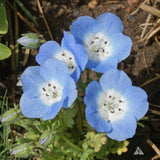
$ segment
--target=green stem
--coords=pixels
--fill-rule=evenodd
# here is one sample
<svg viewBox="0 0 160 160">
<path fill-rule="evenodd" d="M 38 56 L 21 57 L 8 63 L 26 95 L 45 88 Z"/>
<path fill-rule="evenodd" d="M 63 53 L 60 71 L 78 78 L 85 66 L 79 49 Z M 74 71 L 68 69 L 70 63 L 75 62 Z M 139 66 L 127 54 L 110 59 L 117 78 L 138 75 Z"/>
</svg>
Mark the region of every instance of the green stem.
<svg viewBox="0 0 160 160">
<path fill-rule="evenodd" d="M 83 152 L 83 149 L 80 148 L 74 144 L 65 137 L 62 135 L 60 135 L 61 138 L 72 147 L 77 150 L 81 152 Z"/>
<path fill-rule="evenodd" d="M 78 123 L 79 129 L 81 134 L 82 132 L 82 126 L 81 113 L 81 108 L 80 104 L 76 101 L 78 110 Z"/>
</svg>

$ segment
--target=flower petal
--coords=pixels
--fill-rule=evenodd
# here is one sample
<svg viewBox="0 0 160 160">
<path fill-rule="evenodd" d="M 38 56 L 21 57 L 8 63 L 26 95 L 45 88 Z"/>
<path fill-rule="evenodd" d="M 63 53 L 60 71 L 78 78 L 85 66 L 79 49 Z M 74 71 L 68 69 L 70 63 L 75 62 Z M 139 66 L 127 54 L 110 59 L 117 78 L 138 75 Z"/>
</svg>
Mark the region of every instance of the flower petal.
<svg viewBox="0 0 160 160">
<path fill-rule="evenodd" d="M 103 119 L 98 113 L 99 112 L 97 112 L 93 110 L 89 107 L 87 105 L 86 110 L 86 118 L 89 124 L 98 132 L 107 132 L 105 133 L 111 132 L 112 128 L 111 124 L 110 122 Z"/>
<path fill-rule="evenodd" d="M 110 70 L 106 72 L 102 75 L 100 79 L 100 83 L 104 91 L 107 91 L 109 89 L 114 89 L 118 92 L 122 94 L 123 94 L 126 88 L 132 85 L 132 81 L 130 79 L 127 75 L 127 74 L 122 71 L 120 71 L 116 69 L 111 69 L 113 70 Z"/>
<path fill-rule="evenodd" d="M 56 103 L 51 106 L 50 107 L 48 110 L 48 111 L 42 118 L 43 120 L 47 120 L 52 119 L 56 116 L 61 109 L 63 104 L 64 98 L 62 100 Z"/>
<path fill-rule="evenodd" d="M 77 42 L 81 44 L 85 43 L 83 42 L 84 40 L 88 35 L 89 34 L 92 32 L 93 32 L 92 27 L 93 26 L 95 25 L 95 19 L 91 17 L 87 16 L 82 16 L 80 17 L 75 21 L 72 23 L 71 28 L 71 34 L 75 36 Z"/>
<path fill-rule="evenodd" d="M 40 118 L 44 116 L 48 110 L 48 106 L 44 105 L 40 100 L 39 98 L 31 98 L 29 97 L 24 93 L 21 98 L 20 101 L 20 107 L 23 115 L 29 118 Z"/>
<path fill-rule="evenodd" d="M 69 76 L 67 77 L 68 79 L 67 83 L 66 81 L 66 86 L 64 87 L 64 91 L 63 91 L 66 96 L 66 98 L 63 104 L 63 107 L 66 108 L 70 107 L 73 103 L 77 97 L 77 94 L 76 85 L 73 79 Z"/>
<path fill-rule="evenodd" d="M 148 110 L 149 104 L 147 100 L 148 97 L 146 93 L 143 89 L 142 89 L 138 87 L 132 86 L 128 88 L 127 88 L 124 95 L 127 100 L 127 103 L 130 111 L 133 112 L 133 113 L 135 116 L 137 120 L 141 119 L 146 113 Z"/>
<path fill-rule="evenodd" d="M 88 122 L 96 131 L 101 132 L 107 132 L 111 131 L 112 127 L 111 129 L 111 124 L 107 121 L 103 119 L 100 115 L 98 111 L 98 100 L 100 93 L 102 93 L 103 92 L 101 87 L 97 81 L 92 81 L 88 86 L 85 93 L 84 101 L 87 107 L 86 108 L 86 112 L 85 110 L 86 116 L 86 118 Z"/>
<path fill-rule="evenodd" d="M 97 111 L 99 94 L 103 92 L 103 91 L 100 85 L 97 81 L 94 81 L 90 82 L 86 89 L 84 100 L 85 103 L 87 107 L 91 108 L 91 110 Z"/>
<path fill-rule="evenodd" d="M 39 52 L 36 57 L 36 61 L 41 65 L 48 59 L 51 58 L 58 53 L 61 52 L 60 45 L 55 41 L 48 41 L 46 42 L 42 45 L 41 46 L 39 50 Z"/>
<path fill-rule="evenodd" d="M 90 68 L 93 70 L 97 72 L 103 73 L 111 69 L 115 69 L 114 68 L 116 69 L 118 64 L 118 59 L 115 57 L 108 57 L 105 61 L 101 61 L 96 67 Z"/>
<path fill-rule="evenodd" d="M 28 97 L 30 97 L 39 96 L 39 92 L 38 88 L 42 85 L 41 84 L 45 82 L 43 78 L 39 73 L 39 71 L 40 67 L 38 66 L 32 66 L 34 67 L 30 67 L 26 68 L 24 72 L 22 73 L 21 78 L 22 83 L 23 87 L 24 94 L 26 92 L 28 93 L 26 93 Z"/>
<path fill-rule="evenodd" d="M 127 36 L 121 33 L 116 33 L 118 34 L 112 34 L 114 35 L 110 37 L 110 43 L 111 43 L 113 47 L 111 48 L 113 48 L 112 51 L 112 56 L 114 56 L 118 58 L 119 62 L 120 62 L 129 56 L 130 54 L 131 49 L 132 45 L 132 40 Z"/>
<path fill-rule="evenodd" d="M 73 35 L 69 34 L 68 33 L 64 31 L 64 33 L 63 31 L 64 36 L 62 40 L 62 48 L 67 49 L 65 50 L 70 50 L 71 52 L 74 56 L 78 65 L 80 66 L 81 70 L 84 70 L 88 60 L 88 56 L 83 46 L 77 43 L 76 43 L 75 39 Z"/>
<path fill-rule="evenodd" d="M 112 131 L 110 133 L 106 133 L 108 137 L 110 137 L 112 139 L 120 141 L 123 141 L 134 136 L 135 134 L 136 129 L 137 125 L 136 120 L 134 116 L 135 115 L 129 114 L 131 113 L 126 113 L 123 118 L 124 119 L 120 119 L 114 122 L 112 122 Z"/>
<path fill-rule="evenodd" d="M 47 60 L 46 60 L 40 68 L 40 75 L 47 81 L 51 80 L 53 79 L 57 81 L 63 86 L 66 82 L 66 77 L 67 79 L 66 75 L 69 75 L 69 71 L 67 65 L 62 61 L 55 59 L 51 58 Z"/>
<path fill-rule="evenodd" d="M 79 79 L 80 75 L 80 71 L 79 67 L 76 67 L 75 71 L 71 74 L 71 76 L 74 80 L 76 83 Z"/>
<path fill-rule="evenodd" d="M 122 32 L 123 32 L 123 26 L 122 22 L 119 17 L 112 13 L 107 12 L 109 13 L 104 13 L 97 17 L 96 22 L 94 26 L 94 28 L 93 28 L 95 33 L 101 32 L 105 34 L 107 36 L 109 36 L 113 34 L 113 33 Z"/>
</svg>

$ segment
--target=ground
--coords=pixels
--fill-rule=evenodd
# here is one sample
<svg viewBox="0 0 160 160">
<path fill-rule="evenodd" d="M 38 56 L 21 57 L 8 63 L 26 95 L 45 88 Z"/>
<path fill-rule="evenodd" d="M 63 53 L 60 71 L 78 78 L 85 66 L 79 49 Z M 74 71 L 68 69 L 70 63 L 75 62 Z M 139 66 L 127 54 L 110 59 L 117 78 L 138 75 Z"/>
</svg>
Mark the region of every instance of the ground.
<svg viewBox="0 0 160 160">
<path fill-rule="evenodd" d="M 160 43 L 156 42 L 155 38 L 156 36 L 159 38 L 158 32 L 149 39 L 146 44 L 145 41 L 139 42 L 141 34 L 143 29 L 143 24 L 145 24 L 149 13 L 141 9 L 138 10 L 135 14 L 131 15 L 132 12 L 136 10 L 143 1 L 139 1 L 137 0 L 133 1 L 129 0 L 123 1 L 124 0 L 111 1 L 99 0 L 97 4 L 91 8 L 88 7 L 89 0 L 60 0 L 62 1 L 54 0 L 45 0 L 41 2 L 44 12 L 52 33 L 54 40 L 60 42 L 63 35 L 63 30 L 69 31 L 70 25 L 77 17 L 82 16 L 91 16 L 95 18 L 99 15 L 105 12 L 110 12 L 114 13 L 121 18 L 124 26 L 124 34 L 128 35 L 133 41 L 133 45 L 131 53 L 129 57 L 125 60 L 119 64 L 119 69 L 125 71 L 133 81 L 133 85 L 140 86 L 144 83 L 154 78 L 160 74 L 160 56 L 159 51 Z M 148 99 L 150 104 L 150 108 L 147 114 L 149 120 L 143 122 L 145 125 L 145 129 L 139 126 L 136 134 L 134 138 L 130 140 L 128 152 L 117 158 L 120 159 L 138 159 L 147 160 L 156 155 L 155 151 L 151 147 L 145 140 L 149 139 L 156 145 L 160 148 L 160 111 L 159 113 L 160 105 L 160 79 L 157 78 L 157 80 L 151 82 L 141 87 L 148 93 Z M 11 71 L 10 59 L 0 62 L 0 96 L 3 95 L 5 90 L 8 89 L 8 95 L 10 99 L 19 102 L 19 94 L 16 92 L 20 90 L 16 87 L 17 78 L 26 67 L 32 65 L 36 65 L 35 56 L 38 50 L 32 50 L 26 65 L 23 66 L 21 62 L 23 61 L 24 55 L 24 51 L 25 50 L 21 49 L 19 55 L 21 61 L 17 71 Z M 36 29 L 43 35 L 46 40 L 50 40 L 50 38 L 45 25 L 42 17 L 39 12 L 36 1 L 32 0 L 27 1 L 23 0 L 23 3 L 29 10 L 36 19 L 39 25 Z M 20 21 L 20 33 L 33 32 L 24 22 Z M 134 155 L 136 147 L 140 147 L 144 154 L 145 155 Z M 154 24 L 158 17 L 151 15 L 150 23 Z M 151 24 L 147 29 L 144 35 L 145 36 L 150 30 L 153 26 Z M 117 159 L 116 155 L 109 158 L 112 159 Z"/>
</svg>

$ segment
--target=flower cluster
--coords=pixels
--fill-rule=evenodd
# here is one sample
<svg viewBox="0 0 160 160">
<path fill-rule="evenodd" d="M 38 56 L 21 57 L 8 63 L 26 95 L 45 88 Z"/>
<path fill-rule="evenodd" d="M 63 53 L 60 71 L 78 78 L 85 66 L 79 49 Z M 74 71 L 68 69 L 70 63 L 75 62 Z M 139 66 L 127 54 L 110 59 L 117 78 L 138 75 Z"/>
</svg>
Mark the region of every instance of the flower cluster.
<svg viewBox="0 0 160 160">
<path fill-rule="evenodd" d="M 132 45 L 131 39 L 127 36 L 123 34 L 123 25 L 120 19 L 115 15 L 111 13 L 104 13 L 95 19 L 88 16 L 82 16 L 72 23 L 70 33 L 63 32 L 64 36 L 60 45 L 55 41 L 48 41 L 42 44 L 36 57 L 36 60 L 40 66 L 28 67 L 24 72 L 21 77 L 24 92 L 20 101 L 20 105 L 22 112 L 26 117 L 33 118 L 41 118 L 44 120 L 53 119 L 58 113 L 62 107 L 67 108 L 71 106 L 77 97 L 76 83 L 79 79 L 81 73 L 86 67 L 101 73 L 105 73 L 100 77 L 99 84 L 96 80 L 91 82 L 86 89 L 84 100 L 86 107 L 86 118 L 89 124 L 98 132 L 105 132 L 107 136 L 118 141 L 122 141 L 133 136 L 135 133 L 137 125 L 137 121 L 144 116 L 148 109 L 147 95 L 144 90 L 138 87 L 132 86 L 132 82 L 124 72 L 117 69 L 118 63 L 128 57 L 130 53 Z"/>
</svg>

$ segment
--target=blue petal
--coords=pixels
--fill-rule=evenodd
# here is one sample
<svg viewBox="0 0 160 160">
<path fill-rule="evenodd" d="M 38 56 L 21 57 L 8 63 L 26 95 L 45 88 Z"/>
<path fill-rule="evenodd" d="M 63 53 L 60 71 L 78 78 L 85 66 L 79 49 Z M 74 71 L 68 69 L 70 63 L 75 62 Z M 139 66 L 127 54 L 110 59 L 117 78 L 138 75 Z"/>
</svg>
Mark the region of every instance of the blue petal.
<svg viewBox="0 0 160 160">
<path fill-rule="evenodd" d="M 81 44 L 83 44 L 83 42 L 88 35 L 93 32 L 92 27 L 93 26 L 95 25 L 95 19 L 91 17 L 87 16 L 82 16 L 80 17 L 75 21 L 72 23 L 71 28 L 71 34 L 75 36 L 77 42 Z"/>
<path fill-rule="evenodd" d="M 73 79 L 69 76 L 66 77 L 68 77 L 68 81 L 66 82 L 66 86 L 64 87 L 64 91 L 63 91 L 66 96 L 66 98 L 63 104 L 63 107 L 66 108 L 70 107 L 73 103 L 77 97 L 77 94 L 76 85 Z"/>
<path fill-rule="evenodd" d="M 86 89 L 84 100 L 85 103 L 87 107 L 86 108 L 86 118 L 88 122 L 96 131 L 101 132 L 110 132 L 112 128 L 111 129 L 111 124 L 107 121 L 102 118 L 98 112 L 98 102 L 99 94 L 103 92 L 101 87 L 97 81 L 92 81 L 88 86 Z"/>
<path fill-rule="evenodd" d="M 59 82 L 62 86 L 66 83 L 67 76 L 65 75 L 69 75 L 69 71 L 67 65 L 62 61 L 55 59 L 51 58 L 47 60 L 46 60 L 40 68 L 40 74 L 46 81 L 55 80 Z"/>
<path fill-rule="evenodd" d="M 130 111 L 133 112 L 133 113 L 137 120 L 141 119 L 146 113 L 148 110 L 149 104 L 147 100 L 148 97 L 146 93 L 143 89 L 142 89 L 138 87 L 132 86 L 128 88 L 127 88 L 124 94 L 124 95 L 127 100 L 127 104 Z"/>
<path fill-rule="evenodd" d="M 54 56 L 58 53 L 61 52 L 60 45 L 55 41 L 48 41 L 42 45 L 41 46 L 39 50 L 39 52 L 36 57 L 36 61 L 41 65 L 48 59 L 53 57 Z"/>
<path fill-rule="evenodd" d="M 113 89 L 122 94 L 123 94 L 127 87 L 130 87 L 132 85 L 132 81 L 130 79 L 127 75 L 127 74 L 122 71 L 116 70 L 118 69 L 112 69 L 114 70 L 110 70 L 104 73 L 100 79 L 100 83 L 104 91 L 107 91 L 109 89 Z"/>
<path fill-rule="evenodd" d="M 93 81 L 91 82 L 90 82 L 86 89 L 84 100 L 85 103 L 88 108 L 88 110 L 90 109 L 95 111 L 97 112 L 99 94 L 103 92 L 103 91 L 100 85 L 97 81 Z"/>
<path fill-rule="evenodd" d="M 112 56 L 116 56 L 118 58 L 119 62 L 120 62 L 129 56 L 130 54 L 131 49 L 132 45 L 132 41 L 129 37 L 124 35 L 125 34 L 119 33 L 115 34 L 112 34 L 114 35 L 109 38 L 110 42 L 112 45 Z"/>
<path fill-rule="evenodd" d="M 111 132 L 112 128 L 111 124 L 110 122 L 103 119 L 94 109 L 92 111 L 92 108 L 87 106 L 86 109 L 86 118 L 89 124 L 98 132 L 107 132 L 105 133 Z"/>
<path fill-rule="evenodd" d="M 52 119 L 56 116 L 61 109 L 63 104 L 64 98 L 62 100 L 56 103 L 51 106 L 50 107 L 48 110 L 48 111 L 42 118 L 43 120 L 47 120 Z"/>
<path fill-rule="evenodd" d="M 63 32 L 64 34 L 64 36 L 62 40 L 62 48 L 66 49 L 67 50 L 71 51 L 71 52 L 74 56 L 78 65 L 80 66 L 81 70 L 84 70 L 88 60 L 88 56 L 83 46 L 77 43 L 76 43 L 75 39 L 73 35 L 66 33 L 68 32 Z"/>
<path fill-rule="evenodd" d="M 26 92 L 27 96 L 32 97 L 37 96 L 38 98 L 39 94 L 39 87 L 45 82 L 43 78 L 43 77 L 40 76 L 39 71 L 40 67 L 38 66 L 32 66 L 34 67 L 29 67 L 26 69 L 25 70 L 21 76 L 22 86 L 23 84 L 23 90 L 25 94 Z"/>
<path fill-rule="evenodd" d="M 48 106 L 44 105 L 40 100 L 39 98 L 31 98 L 29 97 L 24 93 L 21 98 L 20 101 L 20 107 L 23 115 L 29 118 L 40 118 L 44 116 L 48 110 Z"/>
<path fill-rule="evenodd" d="M 77 66 L 75 70 L 71 75 L 71 76 L 74 80 L 76 83 L 79 79 L 80 75 L 80 70 L 78 66 Z"/>
<path fill-rule="evenodd" d="M 97 72 L 103 73 L 111 69 L 115 69 L 114 68 L 116 69 L 118 64 L 118 61 L 116 57 L 108 57 L 105 61 L 101 61 L 96 67 L 90 68 L 93 70 Z"/>
<path fill-rule="evenodd" d="M 129 138 L 132 138 L 135 134 L 136 129 L 137 125 L 135 117 L 131 114 L 130 113 L 126 113 L 123 118 L 124 119 L 120 119 L 114 122 L 111 122 L 112 126 L 112 131 L 110 133 L 106 133 L 108 137 L 110 137 L 112 139 L 120 141 L 123 141 Z"/>
<path fill-rule="evenodd" d="M 96 25 L 95 23 L 93 30 L 94 28 L 94 33 L 102 32 L 103 33 L 107 36 L 109 36 L 113 34 L 113 33 L 122 32 L 123 32 L 123 26 L 122 22 L 119 17 L 115 15 L 112 13 L 103 13 L 105 14 L 101 14 L 98 18 L 97 16 L 96 23 Z"/>
</svg>

